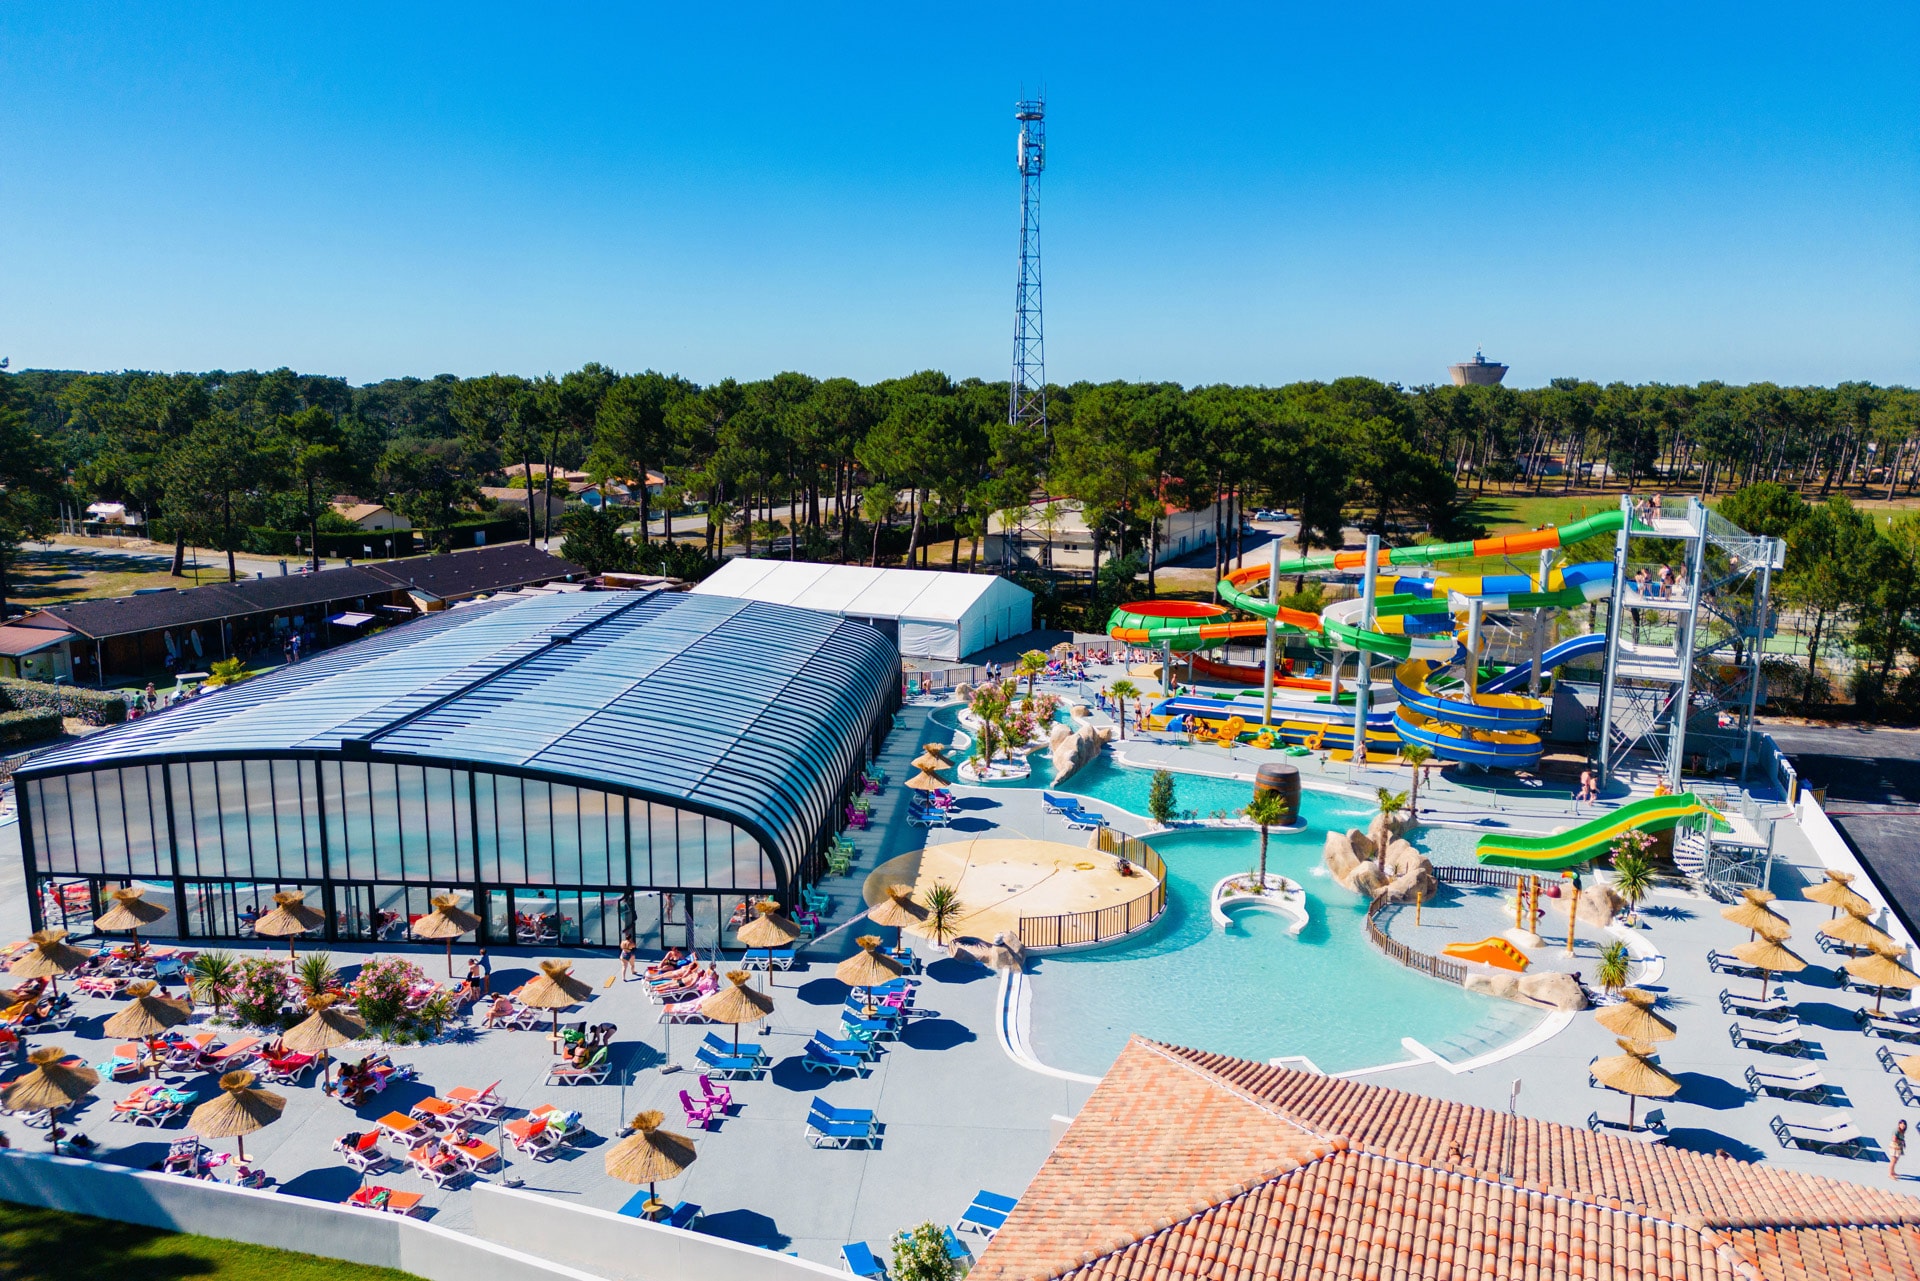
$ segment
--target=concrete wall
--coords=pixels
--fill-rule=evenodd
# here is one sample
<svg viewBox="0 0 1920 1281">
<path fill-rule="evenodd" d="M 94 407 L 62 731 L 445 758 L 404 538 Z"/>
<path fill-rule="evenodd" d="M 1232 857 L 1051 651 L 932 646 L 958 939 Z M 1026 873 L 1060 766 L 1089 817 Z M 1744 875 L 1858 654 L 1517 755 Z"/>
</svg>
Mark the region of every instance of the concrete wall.
<svg viewBox="0 0 1920 1281">
<path fill-rule="evenodd" d="M 1915 944 L 1897 914 L 1889 910 L 1887 896 L 1868 868 L 1862 864 L 1810 791 L 1803 791 L 1795 813 L 1798 823 L 1823 867 L 1853 874 L 1851 888 L 1869 901 L 1874 909 L 1872 922 L 1911 951 L 1907 964 L 1912 965 L 1911 952 Z"/>
<path fill-rule="evenodd" d="M 575 1205 L 520 1190 L 479 1183 L 473 1188 L 475 1230 L 486 1237 L 593 1271 L 614 1281 L 820 1281 L 830 1278 L 847 1281 L 843 1271 L 760 1248 Z"/>
<path fill-rule="evenodd" d="M 0 1152 L 0 1199 L 170 1230 L 342 1259 L 356 1263 L 394 1268 L 434 1281 L 602 1281 L 592 1273 L 417 1220 L 258 1190 L 16 1150 Z"/>
</svg>

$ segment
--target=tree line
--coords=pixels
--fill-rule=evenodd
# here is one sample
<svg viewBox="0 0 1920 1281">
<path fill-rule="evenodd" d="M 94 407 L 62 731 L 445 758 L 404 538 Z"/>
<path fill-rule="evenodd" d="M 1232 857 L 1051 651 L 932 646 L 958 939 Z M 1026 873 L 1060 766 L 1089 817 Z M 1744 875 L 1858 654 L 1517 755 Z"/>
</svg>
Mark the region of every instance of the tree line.
<svg viewBox="0 0 1920 1281">
<path fill-rule="evenodd" d="M 1220 499 L 1282 507 L 1300 520 L 1300 550 L 1339 545 L 1346 521 L 1406 537 L 1472 536 L 1471 501 L 1488 490 L 1545 494 L 1599 484 L 1719 493 L 1765 481 L 1821 499 L 1838 492 L 1912 493 L 1920 481 L 1920 397 L 1906 387 L 1610 384 L 1563 378 L 1539 389 L 1394 385 L 1359 377 L 1272 387 L 1111 382 L 1050 388 L 1047 432 L 1007 424 L 1007 385 L 925 371 L 872 384 L 792 373 L 701 386 L 680 376 L 589 365 L 563 375 L 401 378 L 363 385 L 289 370 L 189 373 L 23 371 L 0 379 L 0 560 L 51 528 L 59 507 L 118 500 L 148 514 L 174 543 L 243 551 L 250 528 L 325 532 L 336 492 L 388 503 L 433 540 L 494 508 L 479 492 L 514 468 L 550 493 L 553 469 L 583 469 L 597 480 L 669 478 L 657 501 L 638 483 L 639 512 L 580 519 L 576 545 L 607 569 L 717 557 L 730 542 L 752 554 L 926 564 L 939 541 L 951 567 L 975 567 L 991 519 L 1026 525 L 1061 498 L 1079 504 L 1095 542 L 1094 570 L 1143 552 L 1150 576 L 1156 515 L 1166 509 L 1203 510 Z M 525 537 L 552 536 L 550 504 L 528 502 Z M 1215 564 L 1231 555 L 1238 529 L 1220 525 Z M 667 555 L 676 533 L 693 548 Z"/>
</svg>

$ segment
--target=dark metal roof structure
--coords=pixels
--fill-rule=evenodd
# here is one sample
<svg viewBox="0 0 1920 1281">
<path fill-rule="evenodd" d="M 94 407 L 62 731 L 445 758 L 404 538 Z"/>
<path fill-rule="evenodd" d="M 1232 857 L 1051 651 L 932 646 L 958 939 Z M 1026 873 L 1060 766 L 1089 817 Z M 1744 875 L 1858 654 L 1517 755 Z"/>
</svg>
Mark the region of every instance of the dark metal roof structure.
<svg viewBox="0 0 1920 1281">
<path fill-rule="evenodd" d="M 823 828 L 880 717 L 889 711 L 899 686 L 899 658 L 893 645 L 870 627 L 813 611 L 729 599 L 656 592 L 571 592 L 491 600 L 452 609 L 42 754 L 18 771 L 24 778 L 164 760 L 337 755 L 490 768 L 678 803 L 727 818 L 748 829 L 791 871 Z"/>
</svg>

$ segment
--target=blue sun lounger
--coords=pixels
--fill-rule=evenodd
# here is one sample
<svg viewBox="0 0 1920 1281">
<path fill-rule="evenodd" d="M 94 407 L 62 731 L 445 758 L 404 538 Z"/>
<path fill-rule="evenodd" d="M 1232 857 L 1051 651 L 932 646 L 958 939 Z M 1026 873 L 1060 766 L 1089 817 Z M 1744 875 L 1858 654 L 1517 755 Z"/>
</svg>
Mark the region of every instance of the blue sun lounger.
<svg viewBox="0 0 1920 1281">
<path fill-rule="evenodd" d="M 837 1052 L 828 1048 L 816 1038 L 808 1040 L 802 1059 L 802 1067 L 810 1072 L 826 1072 L 837 1077 L 843 1072 L 858 1077 L 868 1062 L 864 1056 Z"/>
<path fill-rule="evenodd" d="M 990 1237 L 1002 1226 L 1017 1202 L 1016 1198 L 981 1190 L 977 1194 L 957 1225 L 960 1230 L 973 1230 Z"/>
<path fill-rule="evenodd" d="M 878 1136 L 872 1111 L 864 1109 L 837 1109 L 815 1095 L 811 1103 L 806 1124 L 806 1134 L 814 1147 L 831 1146 L 845 1148 L 858 1144 L 870 1147 Z"/>
<path fill-rule="evenodd" d="M 851 1055 L 869 1059 L 877 1056 L 879 1050 L 872 1042 L 855 1038 L 845 1039 L 833 1037 L 822 1031 L 817 1031 L 811 1039 L 836 1054 Z"/>
<path fill-rule="evenodd" d="M 752 1043 L 741 1043 L 735 1046 L 711 1031 L 703 1036 L 702 1046 L 719 1056 L 752 1059 L 763 1063 L 767 1062 L 769 1057 L 761 1045 Z"/>
<path fill-rule="evenodd" d="M 854 1276 L 871 1281 L 884 1281 L 887 1274 L 884 1266 L 865 1242 L 854 1242 L 842 1246 L 843 1260 L 847 1268 Z"/>
<path fill-rule="evenodd" d="M 702 1045 L 695 1052 L 696 1059 L 708 1072 L 729 1079 L 749 1078 L 757 1079 L 767 1066 L 759 1059 L 742 1056 L 719 1055 Z"/>
</svg>

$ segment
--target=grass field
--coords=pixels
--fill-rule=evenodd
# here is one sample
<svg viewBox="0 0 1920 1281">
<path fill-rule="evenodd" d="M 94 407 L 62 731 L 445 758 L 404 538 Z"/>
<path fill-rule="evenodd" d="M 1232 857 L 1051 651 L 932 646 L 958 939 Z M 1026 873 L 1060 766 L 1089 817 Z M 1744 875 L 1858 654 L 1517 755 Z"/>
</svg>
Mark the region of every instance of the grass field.
<svg viewBox="0 0 1920 1281">
<path fill-rule="evenodd" d="M 355 1281 L 412 1281 L 411 1274 L 212 1238 L 186 1235 L 2 1202 L 0 1206 L 0 1281 L 94 1281 L 97 1277 L 125 1281 Z"/>
<path fill-rule="evenodd" d="M 149 558 L 130 555 L 92 554 L 56 548 L 52 550 L 24 549 L 10 574 L 8 601 L 9 607 L 38 607 L 82 599 L 127 595 L 141 588 L 168 587 L 182 588 L 228 580 L 224 564 L 203 563 L 177 579 Z"/>
</svg>

